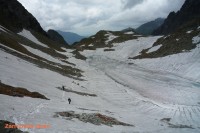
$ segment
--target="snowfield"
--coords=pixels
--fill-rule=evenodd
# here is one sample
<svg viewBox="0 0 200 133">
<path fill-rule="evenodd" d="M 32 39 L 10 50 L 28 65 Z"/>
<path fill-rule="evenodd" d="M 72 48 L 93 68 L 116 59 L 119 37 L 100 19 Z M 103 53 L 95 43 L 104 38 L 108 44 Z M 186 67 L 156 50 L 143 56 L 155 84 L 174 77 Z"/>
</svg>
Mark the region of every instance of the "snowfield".
<svg viewBox="0 0 200 133">
<path fill-rule="evenodd" d="M 22 30 L 22 31 L 18 33 L 20 35 L 30 40 L 35 43 L 44 47 L 48 48 L 48 46 L 47 45 L 42 43 L 33 35 L 32 34 L 31 32 L 25 29 Z"/>
<path fill-rule="evenodd" d="M 148 50 L 147 53 L 150 53 L 158 50 L 162 45 L 158 45 L 156 46 L 155 46 Z"/>
<path fill-rule="evenodd" d="M 87 57 L 86 61 L 76 59 L 68 52 L 59 52 L 71 57 L 67 60 L 76 64 L 76 67 L 84 71 L 84 81 L 75 80 L 71 78 L 65 77 L 59 74 L 46 69 L 39 68 L 36 66 L 17 57 L 0 50 L 0 79 L 2 83 L 17 87 L 22 87 L 26 88 L 30 91 L 37 91 L 51 100 L 45 100 L 26 97 L 22 98 L 9 96 L 0 94 L 0 119 L 10 121 L 16 124 L 49 124 L 51 128 L 43 129 L 20 129 L 32 133 L 108 133 L 131 133 L 135 132 L 144 133 L 170 133 L 174 132 L 183 133 L 196 133 L 200 132 L 200 63 L 200 51 L 199 46 L 193 50 L 178 54 L 160 58 L 133 60 L 127 58 L 137 56 L 141 50 L 152 47 L 153 43 L 160 37 L 140 37 L 137 39 L 128 41 L 118 44 L 114 44 L 115 51 L 104 51 L 104 47 L 96 50 L 86 50 L 80 53 Z M 68 120 L 60 116 L 55 118 L 54 116 L 56 112 L 61 112 L 64 111 L 75 111 L 75 113 L 98 113 L 115 118 L 120 121 L 135 126 L 129 126 L 115 125 L 111 126 L 103 125 L 96 125 L 89 123 L 82 122 L 77 119 Z M 76 91 L 88 93 L 97 95 L 97 97 L 85 96 L 63 91 L 56 87 L 63 87 Z M 31 52 L 43 56 L 42 52 L 26 47 Z M 49 57 L 44 54 L 45 58 L 49 58 L 55 62 L 56 58 Z M 69 105 L 67 100 L 70 96 L 73 102 Z"/>
</svg>

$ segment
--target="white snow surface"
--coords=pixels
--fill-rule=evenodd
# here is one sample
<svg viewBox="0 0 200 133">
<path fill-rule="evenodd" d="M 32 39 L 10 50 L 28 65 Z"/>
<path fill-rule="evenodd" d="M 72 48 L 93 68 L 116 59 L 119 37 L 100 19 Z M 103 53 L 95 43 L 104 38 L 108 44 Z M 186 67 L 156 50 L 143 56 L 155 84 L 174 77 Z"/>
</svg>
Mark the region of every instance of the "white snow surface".
<svg viewBox="0 0 200 133">
<path fill-rule="evenodd" d="M 96 50 L 87 50 L 80 52 L 88 58 L 86 61 L 76 59 L 73 57 L 69 58 L 69 61 L 75 63 L 77 67 L 84 71 L 83 73 L 85 81 L 80 81 L 72 79 L 46 69 L 39 68 L 31 63 L 25 61 L 19 58 L 0 50 L 0 79 L 2 83 L 8 84 L 13 86 L 26 88 L 30 91 L 37 91 L 51 100 L 45 100 L 27 97 L 21 98 L 4 95 L 0 95 L 0 119 L 6 120 L 20 124 L 48 124 L 52 127 L 45 129 L 23 129 L 31 133 L 93 133 L 103 133 L 107 132 L 112 133 L 131 133 L 136 132 L 147 133 L 170 133 L 174 132 L 183 133 L 200 132 L 200 79 L 200 51 L 199 46 L 191 51 L 159 58 L 149 59 L 132 60 L 127 58 L 137 56 L 141 50 L 152 47 L 153 43 L 160 37 L 141 37 L 137 39 L 128 41 L 118 44 L 114 44 L 115 51 L 110 51 L 104 52 L 104 48 L 100 48 Z M 54 112 L 73 111 L 77 113 L 99 113 L 116 118 L 120 121 L 134 125 L 134 127 L 120 126 L 114 126 L 96 125 L 82 122 L 76 119 L 69 120 L 59 117 L 53 118 Z M 68 88 L 77 91 L 96 94 L 97 97 L 82 96 L 77 94 L 64 92 L 55 87 L 64 85 Z M 171 118 L 169 123 L 160 120 L 164 118 Z M 73 102 L 69 105 L 67 100 L 70 96 Z M 31 52 L 35 53 L 39 51 L 28 48 Z M 180 125 L 191 128 L 179 128 Z M 41 51 L 37 54 L 44 56 Z M 67 51 L 62 53 L 68 55 Z M 174 125 L 175 129 L 169 126 Z M 74 82 L 79 83 L 79 85 L 75 84 Z"/>
<path fill-rule="evenodd" d="M 146 52 L 149 53 L 150 53 L 158 50 L 162 45 L 162 44 L 155 46 L 151 48 Z"/>
<path fill-rule="evenodd" d="M 60 59 L 59 61 L 59 58 L 52 57 L 52 56 L 37 49 L 32 48 L 28 46 L 22 44 L 28 51 L 36 55 L 46 59 L 50 61 L 64 65 L 66 65 L 66 63 L 61 61 Z M 59 52 L 62 53 L 63 55 L 63 52 Z"/>
<path fill-rule="evenodd" d="M 114 47 L 111 49 L 115 49 L 115 51 L 109 51 L 105 52 L 104 49 L 105 48 L 100 48 L 94 51 L 95 50 L 85 50 L 82 52 L 81 53 L 86 56 L 89 57 L 94 55 L 103 56 L 101 55 L 106 56 L 113 59 L 120 60 L 124 61 L 125 60 L 129 57 L 137 56 L 142 49 L 145 49 L 151 47 L 153 43 L 158 37 L 150 37 L 148 38 L 142 37 L 137 38 L 139 39 L 131 40 L 118 44 L 114 44 Z"/>
<path fill-rule="evenodd" d="M 113 35 L 113 34 L 109 32 L 104 36 L 108 36 L 108 40 L 105 41 L 105 43 L 107 43 L 114 39 L 118 37 L 118 36 Z"/>
<path fill-rule="evenodd" d="M 200 43 L 200 35 L 196 35 L 198 36 L 193 37 L 192 41 L 194 42 L 192 43 Z"/>
<path fill-rule="evenodd" d="M 74 55 L 71 53 L 75 50 L 71 49 L 67 49 L 62 47 L 63 48 L 60 48 L 66 52 L 55 51 L 58 53 L 64 54 L 68 57 L 70 58 Z"/>
<path fill-rule="evenodd" d="M 134 32 L 132 31 L 128 31 L 130 32 L 125 32 L 125 34 L 134 34 Z"/>
<path fill-rule="evenodd" d="M 164 71 L 176 74 L 185 78 L 188 78 L 197 82 L 200 82 L 200 59 L 199 61 L 200 55 L 200 45 L 198 44 L 196 48 L 190 51 L 173 55 L 168 56 L 160 58 L 150 59 L 146 59 L 131 61 L 133 62 L 140 66 L 153 70 L 160 71 Z"/>
<path fill-rule="evenodd" d="M 4 28 L 4 27 L 0 25 L 0 31 L 6 32 L 8 31 L 4 30 L 7 28 Z M 2 32 L 0 32 L 0 33 L 1 33 Z"/>
<path fill-rule="evenodd" d="M 189 30 L 191 31 L 189 31 L 185 32 L 189 34 L 194 30 Z"/>
<path fill-rule="evenodd" d="M 0 42 L 0 46 L 1 46 L 8 49 L 20 54 L 28 57 L 31 58 L 36 59 L 33 57 L 23 53 L 11 48 L 1 44 Z"/>
<path fill-rule="evenodd" d="M 88 46 L 95 46 L 93 44 L 89 44 Z"/>
<path fill-rule="evenodd" d="M 22 30 L 22 31 L 18 33 L 20 35 L 30 40 L 35 43 L 44 47 L 48 48 L 48 46 L 40 42 L 36 37 L 31 34 L 31 32 L 25 29 Z"/>
</svg>

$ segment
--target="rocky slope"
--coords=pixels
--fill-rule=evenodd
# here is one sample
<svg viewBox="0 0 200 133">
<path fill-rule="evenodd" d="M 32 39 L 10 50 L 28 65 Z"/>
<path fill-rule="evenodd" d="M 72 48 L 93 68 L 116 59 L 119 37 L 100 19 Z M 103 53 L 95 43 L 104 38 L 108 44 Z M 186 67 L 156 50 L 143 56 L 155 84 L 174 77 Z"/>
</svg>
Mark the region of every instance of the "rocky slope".
<svg viewBox="0 0 200 133">
<path fill-rule="evenodd" d="M 51 29 L 47 31 L 47 33 L 51 39 L 61 44 L 63 44 L 68 45 L 68 44 L 64 39 L 57 31 Z"/>
<path fill-rule="evenodd" d="M 165 21 L 162 26 L 153 32 L 156 34 L 168 34 L 160 38 L 150 47 L 142 50 L 139 55 L 135 56 L 136 57 L 131 57 L 131 59 L 154 58 L 163 57 L 170 55 L 187 52 L 197 47 L 198 42 L 200 41 L 198 39 L 196 40 L 195 38 L 199 38 L 200 34 L 200 30 L 199 26 L 200 22 L 200 1 L 192 0 L 186 0 L 184 4 L 178 12 L 177 13 L 171 12 L 168 17 Z"/>
<path fill-rule="evenodd" d="M 54 35 L 50 37 L 42 28 L 38 22 L 18 1 L 14 0 L 1 0 L 0 3 L 0 48 L 1 50 L 21 58 L 22 59 L 34 64 L 39 67 L 51 70 L 59 73 L 63 75 L 72 77 L 76 78 L 81 76 L 81 70 L 74 68 L 74 64 L 67 61 L 68 57 L 62 53 L 68 50 L 69 46 L 65 44 L 63 38 L 57 34 L 54 32 Z M 49 34 L 53 32 L 49 31 Z M 56 38 L 54 38 L 55 34 L 56 34 Z M 74 50 L 70 50 L 71 52 Z"/>
<path fill-rule="evenodd" d="M 97 48 L 108 48 L 105 50 L 109 51 L 113 49 L 112 48 L 115 44 L 124 42 L 129 40 L 136 39 L 140 36 L 134 32 L 134 30 L 127 29 L 123 31 L 110 31 L 102 30 L 96 33 L 95 35 L 91 36 L 88 38 L 83 39 L 79 42 L 75 43 L 74 47 L 78 50 L 80 51 L 88 49 L 89 50 L 95 50 Z"/>
<path fill-rule="evenodd" d="M 20 3 L 16 0 L 1 0 L 0 3 L 0 25 L 12 32 L 14 33 L 18 33 L 23 31 L 23 29 L 25 29 L 29 31 L 40 41 L 54 48 L 60 49 L 58 48 L 61 47 L 68 47 L 64 45 L 63 46 L 63 41 L 61 44 L 59 39 L 59 41 L 51 38 L 43 29 L 40 25 L 39 23 L 34 16 L 27 11 L 22 5 L 21 3 Z"/>
<path fill-rule="evenodd" d="M 175 31 L 179 28 L 183 26 L 185 24 L 192 21 L 196 21 L 195 26 L 199 24 L 200 12 L 200 1 L 198 0 L 186 0 L 182 7 L 181 8 L 177 13 L 173 12 L 170 13 L 162 25 L 157 29 L 153 32 L 153 35 L 165 35 L 171 33 Z"/>
<path fill-rule="evenodd" d="M 195 28 L 192 22 L 191 24 L 193 28 L 189 28 L 190 26 L 186 28 L 182 28 L 171 34 L 164 36 L 160 38 L 150 47 L 142 50 L 139 55 L 135 56 L 136 57 L 131 57 L 131 59 L 135 59 L 150 58 L 155 58 L 162 57 L 175 54 L 181 53 L 188 52 L 193 49 L 197 47 L 197 45 L 199 42 L 199 40 L 196 40 L 195 42 L 194 38 L 198 38 L 200 35 L 200 30 L 199 26 L 195 26 Z M 156 49 L 154 50 L 152 52 L 152 49 Z"/>
<path fill-rule="evenodd" d="M 32 30 L 42 34 L 43 35 L 47 36 L 46 32 L 44 31 L 38 22 L 33 15 L 28 12 L 22 5 L 21 3 L 20 3 L 16 0 L 1 0 L 0 3 L 0 25 L 1 25 L 10 30 L 16 33 L 17 33 L 23 30 L 23 29 Z"/>
</svg>

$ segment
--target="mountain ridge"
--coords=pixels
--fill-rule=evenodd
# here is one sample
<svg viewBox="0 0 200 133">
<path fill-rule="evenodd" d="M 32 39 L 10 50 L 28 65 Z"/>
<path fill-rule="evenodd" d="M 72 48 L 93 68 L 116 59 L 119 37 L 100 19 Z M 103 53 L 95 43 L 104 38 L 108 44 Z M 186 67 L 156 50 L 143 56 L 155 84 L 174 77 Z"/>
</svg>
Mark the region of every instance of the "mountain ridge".
<svg viewBox="0 0 200 133">
<path fill-rule="evenodd" d="M 22 30 L 27 30 L 31 32 L 32 35 L 36 37 L 39 41 L 52 46 L 53 47 L 68 47 L 60 40 L 52 39 L 42 27 L 35 17 L 30 13 L 25 8 L 21 3 L 16 0 L 1 0 L 0 3 L 0 25 L 14 33 L 19 33 L 24 31 Z M 63 43 L 60 43 L 61 42 Z"/>
<path fill-rule="evenodd" d="M 47 33 L 51 39 L 65 45 L 69 45 L 60 34 L 56 31 L 52 29 L 49 29 L 47 32 Z"/>
<path fill-rule="evenodd" d="M 40 25 L 39 23 L 34 16 L 25 9 L 21 3 L 16 0 L 1 0 L 0 3 L 0 13 L 1 11 L 0 20 L 0 25 L 1 25 L 10 30 L 16 33 L 17 33 L 23 30 L 23 29 L 32 30 L 40 33 L 44 35 L 45 36 L 47 36 L 47 34 Z"/>
<path fill-rule="evenodd" d="M 165 19 L 163 18 L 157 18 L 157 19 L 147 22 L 143 24 L 134 30 L 136 30 L 136 32 L 137 32 L 144 35 L 151 35 L 153 31 L 163 24 L 163 23 Z"/>
<path fill-rule="evenodd" d="M 196 25 L 200 23 L 198 20 L 200 17 L 200 1 L 198 0 L 186 0 L 184 4 L 182 5 L 181 9 L 177 12 L 176 13 L 174 12 L 169 13 L 168 17 L 166 18 L 164 22 L 160 27 L 153 31 L 152 35 L 166 35 L 175 31 L 186 23 L 193 20 L 197 19 L 197 23 Z"/>
</svg>

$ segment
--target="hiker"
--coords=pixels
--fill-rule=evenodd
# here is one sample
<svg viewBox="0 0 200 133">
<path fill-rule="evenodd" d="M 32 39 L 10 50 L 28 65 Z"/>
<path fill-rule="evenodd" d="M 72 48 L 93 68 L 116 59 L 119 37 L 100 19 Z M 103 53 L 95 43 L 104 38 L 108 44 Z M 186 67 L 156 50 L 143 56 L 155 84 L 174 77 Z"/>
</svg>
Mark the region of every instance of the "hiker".
<svg viewBox="0 0 200 133">
<path fill-rule="evenodd" d="M 66 87 L 62 86 L 63 91 L 66 89 L 64 88 Z"/>
<path fill-rule="evenodd" d="M 71 99 L 69 97 L 68 99 L 69 105 L 71 103 Z"/>
</svg>

